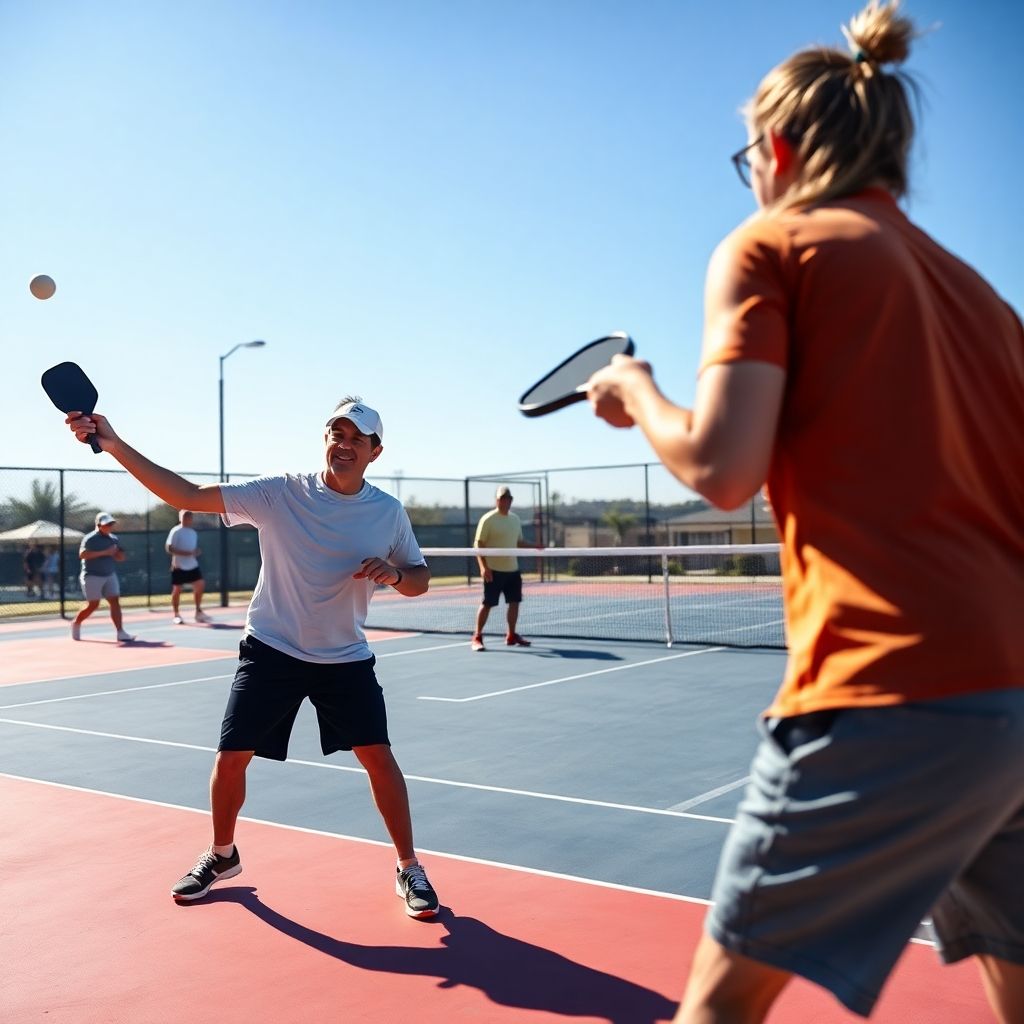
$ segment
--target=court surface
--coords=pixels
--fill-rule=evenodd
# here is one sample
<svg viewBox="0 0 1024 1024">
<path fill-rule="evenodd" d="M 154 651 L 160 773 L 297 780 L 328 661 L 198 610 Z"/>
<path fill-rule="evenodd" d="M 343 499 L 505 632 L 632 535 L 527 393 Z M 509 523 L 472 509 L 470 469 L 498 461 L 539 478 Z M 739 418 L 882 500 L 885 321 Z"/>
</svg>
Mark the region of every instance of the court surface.
<svg viewBox="0 0 1024 1024">
<path fill-rule="evenodd" d="M 97 611 L 74 644 L 66 623 L 50 620 L 0 626 L 0 791 L 6 826 L 0 835 L 0 954 L 6 970 L 0 1017 L 6 1024 L 29 1022 L 359 1022 L 603 1022 L 647 1024 L 671 1019 L 700 930 L 722 841 L 738 802 L 756 741 L 754 721 L 778 685 L 785 657 L 782 651 L 539 638 L 531 649 L 507 649 L 494 631 L 483 654 L 469 652 L 468 637 L 378 631 L 372 634 L 395 752 L 408 780 L 419 852 L 445 908 L 432 922 L 407 919 L 393 889 L 394 854 L 369 795 L 366 777 L 351 754 L 322 757 L 308 704 L 297 719 L 287 763 L 253 760 L 238 838 L 244 871 L 192 906 L 177 906 L 168 891 L 209 841 L 207 781 L 245 614 L 217 608 L 212 626 L 174 626 L 166 612 L 130 612 L 125 623 L 141 642 L 117 646 L 108 619 Z M 907 949 L 872 1019 L 887 1024 L 978 1024 L 991 1020 L 973 963 L 941 967 L 924 931 Z M 797 979 L 769 1015 L 771 1024 L 857 1021 L 825 993 Z"/>
</svg>

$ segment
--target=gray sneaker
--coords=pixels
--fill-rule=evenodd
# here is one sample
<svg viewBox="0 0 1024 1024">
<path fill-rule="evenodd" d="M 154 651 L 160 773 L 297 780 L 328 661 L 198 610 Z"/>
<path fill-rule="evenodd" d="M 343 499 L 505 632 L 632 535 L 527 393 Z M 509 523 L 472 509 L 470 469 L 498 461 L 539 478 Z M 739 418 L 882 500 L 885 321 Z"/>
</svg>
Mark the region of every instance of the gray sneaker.
<svg viewBox="0 0 1024 1024">
<path fill-rule="evenodd" d="M 191 901 L 204 897 L 216 882 L 237 876 L 242 871 L 238 849 L 236 845 L 230 857 L 223 857 L 215 854 L 209 849 L 202 854 L 193 868 L 172 887 L 172 897 L 178 901 Z"/>
<path fill-rule="evenodd" d="M 439 905 L 436 893 L 428 881 L 425 871 L 421 865 L 415 864 L 403 870 L 396 868 L 396 894 L 405 900 L 407 916 L 418 918 L 430 917 L 437 913 Z"/>
</svg>

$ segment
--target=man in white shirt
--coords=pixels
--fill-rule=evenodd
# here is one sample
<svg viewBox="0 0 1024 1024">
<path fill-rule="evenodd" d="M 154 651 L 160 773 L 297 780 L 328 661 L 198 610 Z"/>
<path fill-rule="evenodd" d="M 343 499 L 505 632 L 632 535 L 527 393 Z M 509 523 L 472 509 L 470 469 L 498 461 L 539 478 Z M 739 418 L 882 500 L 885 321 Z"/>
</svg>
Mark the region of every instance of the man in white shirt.
<svg viewBox="0 0 1024 1024">
<path fill-rule="evenodd" d="M 364 481 L 365 470 L 382 452 L 383 425 L 377 412 L 351 397 L 343 399 L 326 422 L 324 468 L 318 473 L 263 478 L 239 484 L 195 484 L 149 461 L 119 438 L 103 415 L 70 412 L 66 421 L 80 440 L 91 436 L 144 486 L 174 507 L 221 514 L 228 526 L 244 523 L 257 527 L 263 566 L 249 607 L 237 670 L 224 718 L 211 780 L 213 842 L 189 872 L 171 888 L 175 900 L 190 901 L 204 896 L 216 881 L 236 876 L 242 869 L 234 838 L 236 822 L 245 798 L 245 771 L 254 754 L 284 761 L 292 724 L 302 701 L 308 697 L 316 709 L 324 754 L 351 749 L 368 774 L 372 794 L 397 851 L 396 890 L 411 917 L 429 917 L 438 911 L 438 898 L 415 854 L 406 782 L 390 748 L 383 694 L 373 671 L 374 661 L 362 629 L 370 599 L 377 585 L 389 585 L 408 598 L 426 593 L 431 578 L 404 509 L 397 500 Z"/>
<path fill-rule="evenodd" d="M 179 513 L 179 524 L 170 530 L 164 548 L 171 557 L 171 597 L 174 623 L 180 625 L 185 622 L 180 613 L 180 599 L 183 586 L 191 584 L 195 608 L 195 622 L 208 623 L 213 620 L 200 608 L 205 585 L 198 559 L 199 552 L 197 531 L 192 527 L 193 512 L 183 509 Z"/>
</svg>

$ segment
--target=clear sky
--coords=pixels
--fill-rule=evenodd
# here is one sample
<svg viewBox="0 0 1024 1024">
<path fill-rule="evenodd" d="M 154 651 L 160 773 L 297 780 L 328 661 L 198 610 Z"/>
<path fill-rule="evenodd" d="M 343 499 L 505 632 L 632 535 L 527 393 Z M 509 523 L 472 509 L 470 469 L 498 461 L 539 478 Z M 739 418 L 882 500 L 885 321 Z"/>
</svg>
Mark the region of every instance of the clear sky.
<svg viewBox="0 0 1024 1024">
<path fill-rule="evenodd" d="M 357 392 L 384 416 L 385 446 L 376 473 L 445 476 L 650 460 L 640 433 L 608 429 L 582 405 L 536 421 L 520 417 L 514 402 L 527 385 L 577 346 L 612 329 L 630 331 L 664 389 L 679 402 L 692 400 L 700 340 L 703 275 L 712 247 L 754 208 L 727 159 L 746 139 L 738 110 L 768 69 L 805 44 L 843 42 L 839 26 L 857 10 L 857 0 L 674 0 L 289 0 L 165 0 L 33 3 L 0 0 L 0 328 L 5 397 L 0 465 L 100 467 L 113 461 L 73 442 L 37 384 L 42 369 L 65 358 L 80 362 L 101 389 L 101 409 L 130 444 L 177 470 L 218 469 L 217 358 L 242 341 L 266 339 L 266 348 L 236 351 L 225 364 L 228 470 L 262 472 L 312 469 L 320 464 L 323 420 L 341 394 Z M 980 270 L 1018 310 L 1024 306 L 1021 102 L 1024 97 L 1024 5 L 1010 0 L 909 0 L 904 10 L 932 32 L 918 41 L 906 68 L 920 77 L 925 99 L 908 211 L 919 224 Z M 41 271 L 55 278 L 59 291 L 46 303 L 30 297 L 27 281 Z"/>
</svg>

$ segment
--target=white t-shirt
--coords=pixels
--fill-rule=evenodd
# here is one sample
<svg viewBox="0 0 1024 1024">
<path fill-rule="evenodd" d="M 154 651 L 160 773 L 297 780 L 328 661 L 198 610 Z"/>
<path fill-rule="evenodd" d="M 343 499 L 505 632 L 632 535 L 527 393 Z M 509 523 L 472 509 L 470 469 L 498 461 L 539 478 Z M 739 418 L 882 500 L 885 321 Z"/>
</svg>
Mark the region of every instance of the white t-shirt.
<svg viewBox="0 0 1024 1024">
<path fill-rule="evenodd" d="M 193 528 L 184 526 L 179 524 L 171 529 L 167 537 L 166 545 L 174 549 L 194 551 L 198 545 L 198 534 Z M 197 568 L 199 564 L 197 558 L 193 555 L 184 556 L 172 554 L 171 559 L 171 565 L 172 569 L 189 570 Z"/>
<path fill-rule="evenodd" d="M 338 663 L 364 660 L 372 656 L 362 628 L 376 584 L 366 579 L 352 579 L 364 559 L 377 556 L 401 567 L 425 564 L 406 512 L 399 500 L 365 482 L 357 495 L 344 495 L 327 488 L 320 473 L 260 478 L 243 483 L 219 485 L 225 506 L 224 521 L 228 526 L 247 524 L 258 527 L 262 566 L 248 612 L 245 631 L 272 648 L 302 660 L 317 663 Z"/>
</svg>

